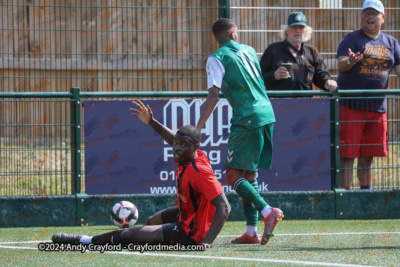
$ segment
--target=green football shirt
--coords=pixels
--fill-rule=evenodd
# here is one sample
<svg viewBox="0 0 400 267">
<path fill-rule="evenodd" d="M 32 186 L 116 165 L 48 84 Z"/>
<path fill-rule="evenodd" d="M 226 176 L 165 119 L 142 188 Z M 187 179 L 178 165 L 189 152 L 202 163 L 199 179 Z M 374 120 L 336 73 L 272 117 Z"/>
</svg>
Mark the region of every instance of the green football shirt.
<svg viewBox="0 0 400 267">
<path fill-rule="evenodd" d="M 275 122 L 275 118 L 272 106 L 265 91 L 264 82 L 261 73 L 261 71 L 256 52 L 252 47 L 238 43 L 234 41 L 228 41 L 214 53 L 209 57 L 214 57 L 221 62 L 225 70 L 225 72 L 220 90 L 229 102 L 233 110 L 233 115 L 231 121 L 231 126 L 239 126 L 236 129 L 250 130 L 270 123 Z"/>
</svg>

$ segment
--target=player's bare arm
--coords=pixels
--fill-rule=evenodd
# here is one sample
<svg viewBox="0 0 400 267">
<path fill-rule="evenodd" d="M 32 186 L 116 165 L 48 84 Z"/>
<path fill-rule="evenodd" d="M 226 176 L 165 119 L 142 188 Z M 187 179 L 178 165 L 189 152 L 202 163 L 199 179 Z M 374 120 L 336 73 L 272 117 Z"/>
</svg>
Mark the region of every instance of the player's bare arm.
<svg viewBox="0 0 400 267">
<path fill-rule="evenodd" d="M 224 193 L 222 193 L 211 201 L 210 203 L 216 208 L 215 214 L 211 225 L 202 243 L 206 248 L 212 247 L 211 244 L 215 239 L 220 232 L 225 223 L 227 218 L 230 214 L 231 208 L 227 199 Z"/>
<path fill-rule="evenodd" d="M 131 102 L 139 109 L 130 108 L 131 114 L 136 117 L 140 119 L 143 123 L 150 125 L 153 129 L 155 129 L 158 134 L 171 146 L 172 146 L 175 133 L 170 129 L 159 122 L 153 117 L 153 113 L 149 105 L 145 106 L 139 99 L 136 99 Z"/>
<path fill-rule="evenodd" d="M 338 58 L 338 67 L 339 71 L 344 72 L 348 71 L 358 62 L 363 59 L 363 54 L 359 53 L 360 52 L 354 53 L 349 47 L 348 52 L 348 56 L 342 56 Z"/>
<path fill-rule="evenodd" d="M 204 127 L 205 124 L 209 117 L 212 113 L 216 104 L 218 103 L 219 97 L 219 93 L 220 89 L 218 87 L 214 86 L 213 87 L 209 89 L 209 93 L 206 100 L 204 104 L 204 108 L 203 109 L 196 127 L 200 130 Z"/>
</svg>

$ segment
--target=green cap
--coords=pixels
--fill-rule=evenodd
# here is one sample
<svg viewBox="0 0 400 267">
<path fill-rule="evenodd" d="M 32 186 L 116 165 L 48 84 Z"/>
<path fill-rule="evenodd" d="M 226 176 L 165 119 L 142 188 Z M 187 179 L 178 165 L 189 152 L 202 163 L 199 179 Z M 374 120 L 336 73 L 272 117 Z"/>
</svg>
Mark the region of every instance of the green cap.
<svg viewBox="0 0 400 267">
<path fill-rule="evenodd" d="M 304 14 L 302 12 L 298 11 L 290 14 L 288 18 L 288 25 L 289 27 L 299 25 L 307 27 L 308 26 L 306 22 L 306 18 Z"/>
</svg>

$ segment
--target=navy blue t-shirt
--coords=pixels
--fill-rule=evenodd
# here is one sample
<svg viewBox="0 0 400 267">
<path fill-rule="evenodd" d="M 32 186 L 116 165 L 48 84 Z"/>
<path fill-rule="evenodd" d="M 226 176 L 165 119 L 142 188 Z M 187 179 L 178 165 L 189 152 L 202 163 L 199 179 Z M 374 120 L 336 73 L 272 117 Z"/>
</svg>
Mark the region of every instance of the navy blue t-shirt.
<svg viewBox="0 0 400 267">
<path fill-rule="evenodd" d="M 388 89 L 388 82 L 389 74 L 393 67 L 400 64 L 400 47 L 398 41 L 394 37 L 381 32 L 378 38 L 374 39 L 368 36 L 360 29 L 346 35 L 339 45 L 337 53 L 337 57 L 344 56 L 348 56 L 348 51 L 349 47 L 355 53 L 359 52 L 363 55 L 363 59 L 346 72 L 339 72 L 337 81 L 339 89 Z M 380 96 L 370 97 L 367 93 L 362 96 L 342 100 L 341 104 L 352 108 L 369 110 L 383 112 L 387 112 L 387 105 L 386 96 Z"/>
</svg>

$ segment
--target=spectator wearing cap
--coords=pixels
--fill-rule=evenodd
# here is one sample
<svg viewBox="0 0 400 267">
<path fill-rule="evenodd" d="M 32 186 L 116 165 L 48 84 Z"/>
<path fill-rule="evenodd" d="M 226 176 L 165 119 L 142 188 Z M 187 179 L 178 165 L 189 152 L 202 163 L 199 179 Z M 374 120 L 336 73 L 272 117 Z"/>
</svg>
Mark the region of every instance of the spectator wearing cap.
<svg viewBox="0 0 400 267">
<path fill-rule="evenodd" d="M 332 80 L 326 65 L 323 60 L 318 51 L 314 46 L 304 43 L 311 39 L 312 29 L 307 24 L 305 15 L 301 12 L 297 11 L 290 14 L 288 18 L 288 24 L 281 26 L 281 37 L 283 41 L 269 45 L 262 56 L 260 62 L 262 73 L 267 90 L 311 90 L 313 83 L 321 89 L 332 91 L 337 87 L 336 81 Z M 291 63 L 291 66 L 285 67 L 286 63 Z"/>
<path fill-rule="evenodd" d="M 344 90 L 351 89 L 388 89 L 388 80 L 389 74 L 393 68 L 400 78 L 400 47 L 396 38 L 380 31 L 385 18 L 385 11 L 382 2 L 378 0 L 366 0 L 363 5 L 361 12 L 361 28 L 346 35 L 340 43 L 337 52 L 339 74 L 338 81 L 339 88 Z M 357 158 L 357 175 L 361 189 L 371 190 L 373 178 L 372 171 L 373 157 L 387 157 L 387 146 L 388 139 L 387 124 L 387 101 L 386 96 L 372 96 L 367 93 L 361 96 L 347 96 L 340 101 L 340 110 L 339 114 L 340 126 L 340 169 L 340 184 L 342 188 L 350 189 L 353 176 L 353 169 L 354 159 Z"/>
</svg>

